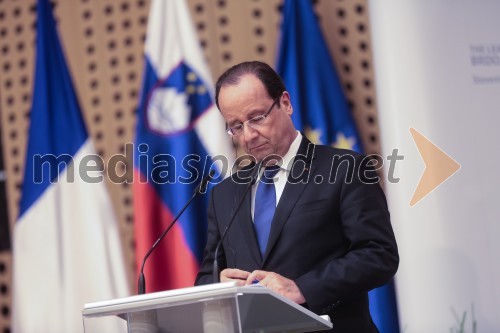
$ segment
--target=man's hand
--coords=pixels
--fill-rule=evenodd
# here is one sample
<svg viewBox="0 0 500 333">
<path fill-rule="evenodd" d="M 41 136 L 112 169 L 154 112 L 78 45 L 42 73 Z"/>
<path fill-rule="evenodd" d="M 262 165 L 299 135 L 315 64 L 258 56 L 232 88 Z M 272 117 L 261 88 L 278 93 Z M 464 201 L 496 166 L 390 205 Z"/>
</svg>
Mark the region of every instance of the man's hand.
<svg viewBox="0 0 500 333">
<path fill-rule="evenodd" d="M 304 297 L 294 281 L 286 278 L 276 273 L 264 271 L 257 270 L 248 275 L 246 282 L 246 286 L 254 283 L 254 281 L 258 281 L 260 285 L 264 286 L 293 301 L 298 304 L 302 304 L 306 302 Z"/>
<path fill-rule="evenodd" d="M 223 282 L 235 281 L 237 282 L 237 286 L 244 286 L 247 279 L 250 274 L 250 272 L 245 271 L 237 269 L 233 269 L 227 268 L 229 269 L 224 269 L 220 274 L 220 281 Z"/>
</svg>

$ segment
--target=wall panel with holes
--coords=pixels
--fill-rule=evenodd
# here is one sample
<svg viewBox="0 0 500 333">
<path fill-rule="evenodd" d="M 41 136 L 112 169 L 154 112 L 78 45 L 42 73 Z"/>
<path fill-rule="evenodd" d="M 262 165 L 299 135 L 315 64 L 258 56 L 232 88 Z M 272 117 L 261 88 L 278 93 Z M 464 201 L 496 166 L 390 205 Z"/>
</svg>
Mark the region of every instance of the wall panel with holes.
<svg viewBox="0 0 500 333">
<path fill-rule="evenodd" d="M 130 179 L 132 171 L 132 150 L 126 151 L 126 144 L 133 141 L 136 106 L 141 82 L 143 48 L 150 0 L 55 0 L 54 5 L 60 34 L 88 129 L 99 153 L 107 163 L 112 155 L 121 154 L 124 162 L 116 165 L 117 171 Z M 17 216 L 23 174 L 33 79 L 36 0 L 0 0 L 0 119 L 9 219 L 0 223 L 9 224 L 11 231 Z M 230 66 L 245 60 L 259 60 L 274 64 L 281 19 L 282 0 L 187 0 L 201 46 L 214 79 Z M 339 0 L 312 1 L 336 65 L 337 70 L 359 129 L 367 153 L 379 153 L 380 149 L 370 43 L 366 0 L 343 1 Z M 119 222 L 125 256 L 128 262 L 131 291 L 135 286 L 132 194 L 129 182 L 108 182 L 108 186 Z M 11 254 L 8 248 L 0 252 L 0 333 L 10 331 L 11 277 Z"/>
</svg>

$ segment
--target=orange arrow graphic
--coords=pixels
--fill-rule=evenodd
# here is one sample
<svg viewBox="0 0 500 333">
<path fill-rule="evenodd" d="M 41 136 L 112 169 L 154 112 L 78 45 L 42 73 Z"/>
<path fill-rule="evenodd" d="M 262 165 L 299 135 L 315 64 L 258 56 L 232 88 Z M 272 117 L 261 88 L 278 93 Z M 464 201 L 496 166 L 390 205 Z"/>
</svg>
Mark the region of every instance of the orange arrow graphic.
<svg viewBox="0 0 500 333">
<path fill-rule="evenodd" d="M 461 168 L 461 165 L 414 128 L 409 128 L 410 132 L 425 165 L 424 171 L 410 201 L 410 207 L 412 207 L 449 178 Z"/>
</svg>

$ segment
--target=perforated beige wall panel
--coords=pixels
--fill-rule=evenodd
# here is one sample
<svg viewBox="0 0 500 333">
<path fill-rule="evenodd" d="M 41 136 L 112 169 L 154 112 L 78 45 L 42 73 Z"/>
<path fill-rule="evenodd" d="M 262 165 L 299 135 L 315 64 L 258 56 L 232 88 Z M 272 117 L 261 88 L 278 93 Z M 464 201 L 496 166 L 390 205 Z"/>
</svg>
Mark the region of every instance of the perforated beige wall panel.
<svg viewBox="0 0 500 333">
<path fill-rule="evenodd" d="M 142 75 L 143 49 L 150 0 L 57 0 L 55 4 L 55 11 L 59 24 L 59 31 L 88 129 L 97 151 L 107 163 L 114 154 L 124 154 L 125 144 L 133 141 L 136 108 Z M 23 174 L 33 79 L 35 27 L 36 13 L 35 0 L 0 0 L 0 112 L 6 172 L 11 231 L 17 216 Z M 200 42 L 214 79 L 230 66 L 245 60 L 259 60 L 274 64 L 281 20 L 282 0 L 187 0 Z M 321 0 L 313 2 L 357 124 L 367 153 L 380 153 L 380 148 L 373 75 L 367 7 L 366 1 Z M 129 263 L 129 278 L 132 291 L 135 285 L 132 195 L 130 184 L 107 181 L 120 227 L 124 252 Z M 0 332 L 8 332 L 10 326 L 11 252 L 0 253 Z M 127 172 L 123 178 L 131 179 L 132 167 L 132 153 L 127 152 L 124 164 L 117 165 L 118 173 Z"/>
<path fill-rule="evenodd" d="M 375 100 L 374 75 L 372 64 L 371 41 L 368 17 L 368 6 L 366 1 L 332 1 L 324 0 L 318 2 L 316 8 L 324 34 L 326 38 L 346 95 L 363 142 L 364 149 L 367 154 L 380 154 L 381 150 Z"/>
<path fill-rule="evenodd" d="M 11 277 L 12 257 L 10 252 L 5 251 L 0 253 L 0 312 L 0 332 L 4 333 L 9 332 L 10 322 L 10 311 L 12 298 L 10 290 L 11 288 Z"/>
<path fill-rule="evenodd" d="M 106 172 L 113 172 L 115 168 L 116 174 L 124 176 L 113 179 L 107 178 L 108 186 L 120 227 L 124 252 L 129 265 L 129 282 L 135 280 L 134 269 L 132 190 L 131 184 L 133 171 L 132 150 L 125 152 L 126 144 L 133 142 L 136 109 L 141 80 L 143 60 L 143 45 L 147 24 L 149 1 L 128 1 L 102 0 L 100 1 L 60 1 L 55 10 L 60 20 L 60 35 L 62 39 L 89 132 L 94 141 L 97 152 L 105 161 Z M 110 157 L 118 155 L 123 155 L 121 159 L 125 163 L 111 164 Z"/>
<path fill-rule="evenodd" d="M 32 1 L 19 2 L 7 1 L 1 1 L 0 7 L 0 103 L 2 134 L 2 143 L 4 147 L 4 160 L 6 175 L 7 194 L 11 226 L 17 214 L 17 208 L 20 198 L 20 191 L 26 142 L 26 136 L 31 98 L 31 86 L 32 82 L 34 49 L 33 51 L 34 35 L 33 30 L 34 18 L 32 7 Z M 0 332 L 10 332 L 10 322 L 12 258 L 10 252 L 0 253 L 0 304 L 1 308 L 0 321 Z"/>
<path fill-rule="evenodd" d="M 225 70 L 231 66 L 240 62 L 250 60 L 259 60 L 273 64 L 281 16 L 279 10 L 281 1 L 277 0 L 253 1 L 201 0 L 188 0 L 195 26 L 199 36 L 201 45 L 205 52 L 206 58 L 211 68 L 214 80 Z"/>
</svg>

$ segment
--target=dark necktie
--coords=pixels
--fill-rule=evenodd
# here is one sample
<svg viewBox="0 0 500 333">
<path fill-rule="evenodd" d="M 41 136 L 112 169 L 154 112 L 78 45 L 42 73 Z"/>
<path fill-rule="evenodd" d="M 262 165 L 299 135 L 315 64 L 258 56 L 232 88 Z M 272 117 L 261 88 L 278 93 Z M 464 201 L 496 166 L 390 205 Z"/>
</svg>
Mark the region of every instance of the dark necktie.
<svg viewBox="0 0 500 333">
<path fill-rule="evenodd" d="M 255 195 L 254 218 L 254 225 L 261 254 L 264 255 L 266 249 L 272 222 L 276 207 L 276 193 L 273 178 L 279 170 L 279 166 L 271 166 L 266 168 L 257 188 Z"/>
</svg>

